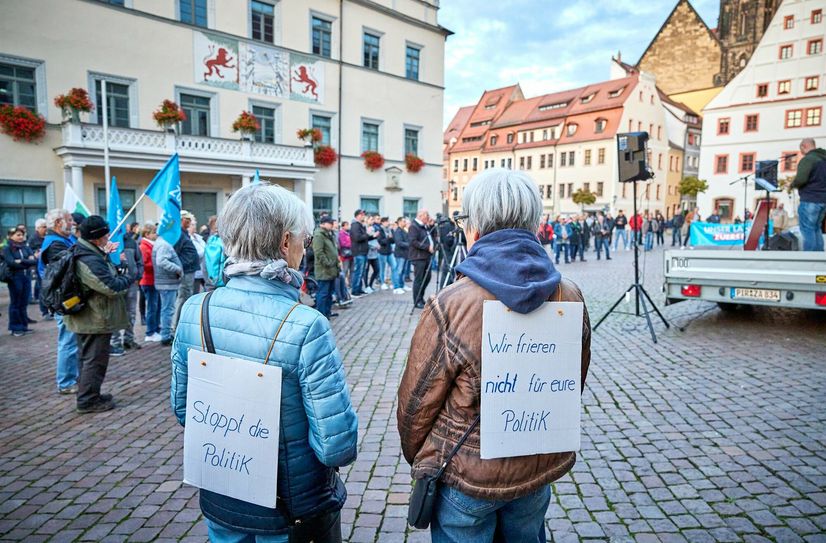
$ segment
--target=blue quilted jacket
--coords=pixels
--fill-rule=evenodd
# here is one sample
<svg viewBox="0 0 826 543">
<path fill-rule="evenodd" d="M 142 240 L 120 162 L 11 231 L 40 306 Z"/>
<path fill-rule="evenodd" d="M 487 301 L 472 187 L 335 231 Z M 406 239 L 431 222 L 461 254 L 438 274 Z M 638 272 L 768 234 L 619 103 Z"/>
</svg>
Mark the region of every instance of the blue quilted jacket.
<svg viewBox="0 0 826 543">
<path fill-rule="evenodd" d="M 279 450 L 277 509 L 269 509 L 204 490 L 200 494 L 201 508 L 207 518 L 232 529 L 259 534 L 284 532 L 296 520 L 302 521 L 341 509 L 346 498 L 346 492 L 335 468 L 355 461 L 357 446 L 357 417 L 352 406 L 340 356 L 327 319 L 310 307 L 299 305 L 290 315 L 280 332 L 269 362 L 282 368 L 281 424 Z M 216 354 L 263 362 L 270 344 L 281 322 L 298 299 L 299 290 L 279 281 L 270 281 L 257 276 L 239 276 L 231 279 L 226 286 L 216 290 L 209 301 L 210 327 Z M 185 420 L 187 385 L 187 353 L 190 348 L 201 349 L 200 308 L 204 293 L 190 298 L 183 307 L 172 350 L 171 404 L 178 421 L 183 425 Z"/>
</svg>

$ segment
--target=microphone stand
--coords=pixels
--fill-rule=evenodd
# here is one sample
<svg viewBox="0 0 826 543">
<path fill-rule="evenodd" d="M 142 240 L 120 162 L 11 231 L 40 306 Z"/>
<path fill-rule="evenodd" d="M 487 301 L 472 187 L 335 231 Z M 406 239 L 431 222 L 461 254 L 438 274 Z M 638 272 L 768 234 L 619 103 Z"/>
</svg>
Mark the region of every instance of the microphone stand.
<svg viewBox="0 0 826 543">
<path fill-rule="evenodd" d="M 743 228 L 743 247 L 745 248 L 746 243 L 747 239 L 746 232 L 746 225 L 748 213 L 748 209 L 747 194 L 749 178 L 756 174 L 753 172 L 741 177 L 736 179 L 729 183 L 730 186 L 743 181 L 744 191 L 744 205 Z"/>
</svg>

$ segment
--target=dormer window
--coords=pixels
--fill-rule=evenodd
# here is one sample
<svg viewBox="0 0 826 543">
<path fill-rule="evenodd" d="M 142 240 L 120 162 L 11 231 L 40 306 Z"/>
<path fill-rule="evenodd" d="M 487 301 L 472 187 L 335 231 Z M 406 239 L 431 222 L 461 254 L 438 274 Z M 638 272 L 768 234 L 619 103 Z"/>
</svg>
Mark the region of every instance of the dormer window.
<svg viewBox="0 0 826 543">
<path fill-rule="evenodd" d="M 607 123 L 606 119 L 601 118 L 597 118 L 595 122 L 595 133 L 602 133 L 605 129 Z"/>
<path fill-rule="evenodd" d="M 608 93 L 609 98 L 615 98 L 620 96 L 623 92 L 625 87 L 623 87 L 610 92 Z"/>
<path fill-rule="evenodd" d="M 539 106 L 538 110 L 541 111 L 545 111 L 564 108 L 568 105 L 568 102 L 558 102 L 560 103 L 555 103 L 547 104 Z"/>
<path fill-rule="evenodd" d="M 494 135 L 490 137 L 490 144 L 491 146 L 495 146 L 497 143 L 498 137 L 495 135 Z"/>
<path fill-rule="evenodd" d="M 592 101 L 596 93 L 592 93 L 589 95 L 585 96 L 581 98 L 581 102 L 582 104 L 586 104 Z"/>
<path fill-rule="evenodd" d="M 507 136 L 507 142 L 508 144 L 512 144 L 514 140 L 514 135 L 513 133 L 509 133 Z"/>
<path fill-rule="evenodd" d="M 490 105 L 486 105 L 484 109 L 487 110 L 492 110 L 496 108 L 496 104 L 488 104 Z"/>
<path fill-rule="evenodd" d="M 573 123 L 569 123 L 567 126 L 567 136 L 571 137 L 572 136 L 576 133 L 578 126 L 578 125 Z"/>
</svg>

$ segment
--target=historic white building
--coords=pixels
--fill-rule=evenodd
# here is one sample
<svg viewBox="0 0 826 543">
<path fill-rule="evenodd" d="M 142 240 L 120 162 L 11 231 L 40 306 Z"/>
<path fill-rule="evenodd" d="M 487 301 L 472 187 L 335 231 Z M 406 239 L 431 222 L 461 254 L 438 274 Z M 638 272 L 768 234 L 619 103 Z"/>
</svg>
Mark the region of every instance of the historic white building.
<svg viewBox="0 0 826 543">
<path fill-rule="evenodd" d="M 823 124 L 823 108 L 826 103 L 826 56 L 823 51 L 826 38 L 825 6 L 823 0 L 784 0 L 747 65 L 704 110 L 703 139 L 700 161 L 700 178 L 708 181 L 709 191 L 698 196 L 698 204 L 704 217 L 717 207 L 725 222 L 743 216 L 746 205 L 753 212 L 763 192 L 755 193 L 751 177 L 746 194 L 742 183 L 730 183 L 754 172 L 758 160 L 780 160 L 778 178 L 794 176 L 799 155 L 799 143 L 803 138 L 814 137 L 821 148 L 826 142 L 826 131 Z M 784 192 L 777 192 L 772 197 L 786 204 L 787 212 L 796 213 L 796 193 L 790 196 Z"/>
<path fill-rule="evenodd" d="M 103 133 L 101 122 L 101 80 L 107 81 L 110 163 L 118 182 L 124 207 L 131 205 L 163 163 L 177 150 L 181 159 L 183 203 L 202 222 L 220 210 L 228 197 L 259 171 L 263 179 L 295 191 L 319 213 L 325 211 L 349 217 L 358 206 L 390 215 L 414 214 L 418 208 L 440 206 L 444 44 L 449 32 L 437 24 L 438 0 L 29 0 L 5 3 L 0 21 L 0 104 L 24 105 L 42 115 L 48 123 L 45 137 L 37 143 L 18 142 L 0 133 L 0 214 L 2 227 L 33 220 L 63 202 L 64 183 L 69 183 L 93 211 L 104 212 Z M 64 122 L 52 99 L 74 87 L 86 88 L 97 107 L 91 114 L 81 114 L 81 123 Z M 312 148 L 297 138 L 296 130 L 316 127 L 341 157 L 332 167 L 316 167 Z M 178 102 L 189 118 L 172 134 L 159 128 L 152 117 L 165 98 Z M 262 126 L 251 140 L 244 140 L 230 128 L 244 110 L 254 113 Z M 387 160 L 381 170 L 366 170 L 361 152 L 375 149 Z M 409 152 L 422 158 L 426 166 L 416 174 L 405 170 L 405 157 Z M 145 200 L 137 209 L 137 221 L 156 219 L 156 206 Z"/>
</svg>

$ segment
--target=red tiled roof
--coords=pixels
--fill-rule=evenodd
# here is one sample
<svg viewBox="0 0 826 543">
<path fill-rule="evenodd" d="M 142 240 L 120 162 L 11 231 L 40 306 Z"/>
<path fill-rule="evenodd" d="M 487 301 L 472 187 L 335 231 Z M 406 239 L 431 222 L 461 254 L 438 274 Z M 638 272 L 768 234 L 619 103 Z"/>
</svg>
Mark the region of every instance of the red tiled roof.
<svg viewBox="0 0 826 543">
<path fill-rule="evenodd" d="M 444 133 L 444 144 L 449 144 L 452 137 L 458 138 L 462 131 L 465 127 L 474 109 L 474 106 L 466 106 L 460 108 L 454 116 Z"/>
<path fill-rule="evenodd" d="M 568 117 L 567 121 L 559 140 L 558 144 L 566 144 L 582 142 L 592 140 L 613 138 L 618 129 L 623 110 L 621 106 L 613 109 L 584 113 Z M 606 121 L 603 131 L 596 133 L 596 122 L 599 118 Z M 567 126 L 573 124 L 577 124 L 577 129 L 573 136 L 568 136 L 568 130 Z"/>
</svg>

